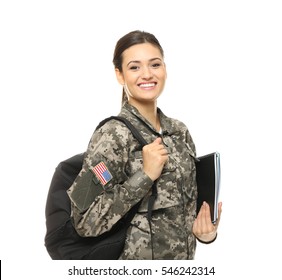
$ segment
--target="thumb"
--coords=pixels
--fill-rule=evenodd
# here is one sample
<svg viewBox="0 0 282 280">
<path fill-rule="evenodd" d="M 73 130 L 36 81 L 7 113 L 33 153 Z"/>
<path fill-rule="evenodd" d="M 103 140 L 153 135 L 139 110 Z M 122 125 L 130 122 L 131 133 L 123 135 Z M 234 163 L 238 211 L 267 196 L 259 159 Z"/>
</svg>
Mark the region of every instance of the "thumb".
<svg viewBox="0 0 282 280">
<path fill-rule="evenodd" d="M 153 143 L 160 144 L 162 143 L 162 141 L 161 137 L 159 137 L 155 139 Z"/>
</svg>

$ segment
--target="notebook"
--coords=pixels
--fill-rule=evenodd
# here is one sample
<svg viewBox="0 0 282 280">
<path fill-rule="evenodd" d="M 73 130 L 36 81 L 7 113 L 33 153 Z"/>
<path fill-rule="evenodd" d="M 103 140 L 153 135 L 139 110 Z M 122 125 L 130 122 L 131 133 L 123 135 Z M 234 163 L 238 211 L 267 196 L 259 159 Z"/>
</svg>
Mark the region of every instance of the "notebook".
<svg viewBox="0 0 282 280">
<path fill-rule="evenodd" d="M 217 220 L 218 214 L 218 201 L 220 186 L 220 179 L 221 175 L 220 170 L 220 154 L 217 152 L 213 152 L 215 153 L 208 154 L 197 158 L 196 163 L 196 178 L 198 191 L 197 208 L 197 215 L 200 209 L 200 208 L 204 201 L 205 201 L 209 204 L 211 212 L 211 219 L 214 224 Z"/>
</svg>

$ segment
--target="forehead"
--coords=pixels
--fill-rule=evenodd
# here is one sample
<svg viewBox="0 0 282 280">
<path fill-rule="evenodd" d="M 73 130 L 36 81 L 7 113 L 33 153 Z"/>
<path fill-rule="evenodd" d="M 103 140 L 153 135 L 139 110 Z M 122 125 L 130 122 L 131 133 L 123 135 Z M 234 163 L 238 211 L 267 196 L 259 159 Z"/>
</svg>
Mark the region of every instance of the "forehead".
<svg viewBox="0 0 282 280">
<path fill-rule="evenodd" d="M 143 44 L 139 44 L 132 46 L 124 51 L 123 56 L 123 61 L 124 63 L 128 63 L 130 61 L 147 61 L 152 59 L 153 58 L 157 58 L 161 59 L 163 58 L 159 49 L 159 48 L 149 43 L 141 43 Z"/>
</svg>

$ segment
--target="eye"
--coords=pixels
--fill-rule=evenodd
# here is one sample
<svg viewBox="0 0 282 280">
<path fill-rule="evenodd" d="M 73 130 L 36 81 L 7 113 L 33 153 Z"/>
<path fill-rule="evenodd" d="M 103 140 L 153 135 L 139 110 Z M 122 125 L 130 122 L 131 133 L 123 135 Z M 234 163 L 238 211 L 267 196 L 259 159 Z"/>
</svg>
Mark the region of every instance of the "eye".
<svg viewBox="0 0 282 280">
<path fill-rule="evenodd" d="M 161 66 L 161 63 L 156 63 L 152 64 L 153 69 L 154 68 L 157 68 Z"/>
<path fill-rule="evenodd" d="M 136 65 L 132 65 L 132 67 L 131 65 L 129 69 L 135 71 L 139 69 L 139 66 Z"/>
</svg>

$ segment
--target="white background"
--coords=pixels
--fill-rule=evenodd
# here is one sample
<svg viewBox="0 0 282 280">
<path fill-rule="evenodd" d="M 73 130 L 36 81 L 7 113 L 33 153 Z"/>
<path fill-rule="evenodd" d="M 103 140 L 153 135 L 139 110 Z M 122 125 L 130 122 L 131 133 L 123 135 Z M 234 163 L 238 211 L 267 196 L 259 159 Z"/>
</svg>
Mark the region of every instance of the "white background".
<svg viewBox="0 0 282 280">
<path fill-rule="evenodd" d="M 221 153 L 222 169 L 222 181 L 220 199 L 223 203 L 223 212 L 217 241 L 209 246 L 198 244 L 195 262 L 145 262 L 143 266 L 161 269 L 163 265 L 186 265 L 215 266 L 217 274 L 209 279 L 230 279 L 264 277 L 275 279 L 281 274 L 279 270 L 281 247 L 281 140 L 282 12 L 280 1 L 175 1 L 155 0 L 131 1 L 127 0 L 75 1 L 0 1 L 0 56 L 1 186 L 0 206 L 1 222 L 0 258 L 2 262 L 3 279 L 27 279 L 36 275 L 43 279 L 68 279 L 67 270 L 73 266 L 116 266 L 118 262 L 52 262 L 44 246 L 45 224 L 45 203 L 50 182 L 56 165 L 60 161 L 85 150 L 94 129 L 101 119 L 119 113 L 121 101 L 121 89 L 115 78 L 112 57 L 116 41 L 127 32 L 138 29 L 154 33 L 164 48 L 168 74 L 166 88 L 159 100 L 159 106 L 166 115 L 179 119 L 186 123 L 195 142 L 199 156 L 216 150 Z M 138 265 L 129 261 L 126 265 Z"/>
</svg>

